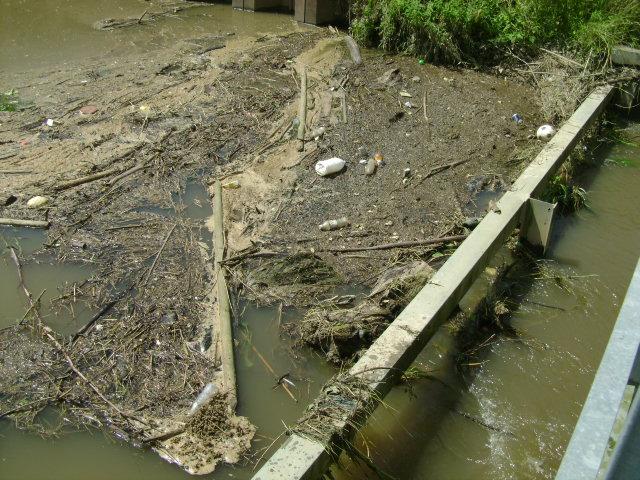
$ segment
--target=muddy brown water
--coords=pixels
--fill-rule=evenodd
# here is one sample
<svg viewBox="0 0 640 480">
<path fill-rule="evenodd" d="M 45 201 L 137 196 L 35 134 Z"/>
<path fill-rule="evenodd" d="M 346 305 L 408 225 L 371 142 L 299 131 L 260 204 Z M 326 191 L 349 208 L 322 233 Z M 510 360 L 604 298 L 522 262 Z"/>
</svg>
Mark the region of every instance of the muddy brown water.
<svg viewBox="0 0 640 480">
<path fill-rule="evenodd" d="M 84 59 L 111 58 L 126 54 L 141 53 L 173 44 L 177 41 L 205 35 L 249 34 L 283 32 L 291 31 L 295 26 L 290 15 L 258 13 L 246 14 L 232 9 L 229 5 L 204 3 L 177 13 L 157 18 L 152 21 L 143 21 L 142 25 L 101 32 L 92 27 L 95 22 L 108 18 L 121 19 L 134 17 L 139 18 L 146 10 L 150 13 L 167 11 L 181 2 L 132 0 L 113 0 L 106 2 L 98 0 L 42 0 L 35 2 L 28 0 L 0 0 L 0 7 L 0 70 L 6 72 L 18 72 L 33 68 L 43 69 L 75 64 Z"/>
<path fill-rule="evenodd" d="M 600 152 L 601 159 L 615 159 L 585 173 L 583 181 L 590 194 L 591 210 L 560 219 L 549 257 L 553 268 L 575 277 L 568 291 L 550 280 L 527 282 L 512 322 L 528 341 L 520 342 L 505 338 L 491 339 L 479 350 L 475 373 L 460 377 L 455 368 L 454 348 L 450 336 L 440 333 L 418 360 L 433 376 L 393 391 L 363 433 L 360 446 L 371 455 L 377 465 L 397 478 L 462 479 L 552 478 L 589 387 L 640 250 L 640 216 L 633 197 L 640 187 L 640 148 L 620 145 Z M 0 0 L 0 70 L 11 73 L 34 69 L 65 68 L 84 59 L 144 52 L 200 35 L 288 31 L 294 28 L 290 15 L 236 13 L 227 5 L 203 5 L 135 27 L 97 32 L 91 25 L 100 19 L 135 17 L 146 11 L 163 11 L 167 6 L 138 0 L 40 0 Z M 255 462 L 278 435 L 298 418 L 333 370 L 310 351 L 296 351 L 279 333 L 277 308 L 239 305 L 237 333 L 242 331 L 237 351 L 239 410 L 259 428 L 254 445 Z M 0 479 L 186 479 L 188 474 L 160 459 L 156 454 L 133 447 L 99 431 L 74 432 L 52 441 L 14 430 L 9 421 L 0 421 Z M 35 296 L 43 290 L 43 318 L 60 333 L 72 333 L 94 313 L 79 300 L 73 311 L 56 309 L 55 300 L 62 288 L 81 284 L 93 274 L 90 265 L 60 264 L 40 249 L 45 237 L 42 231 L 1 227 L 0 236 L 22 253 L 25 281 Z M 0 328 L 18 321 L 28 306 L 18 286 L 16 270 L 2 241 L 0 260 Z M 182 215 L 204 221 L 211 213 L 204 187 L 194 181 L 176 201 L 185 205 Z M 298 403 L 294 403 L 280 388 L 273 389 L 274 381 L 246 339 L 255 346 L 279 374 L 290 373 Z M 249 466 L 220 468 L 208 478 L 250 478 L 254 470 Z M 339 478 L 372 478 L 373 474 L 347 462 L 334 474 Z M 286 311 L 280 321 L 295 321 L 300 312 Z M 152 213 L 169 217 L 176 212 L 148 207 Z M 640 142 L 640 128 L 634 127 L 636 142 Z M 15 86 L 3 84 L 2 91 Z"/>
</svg>

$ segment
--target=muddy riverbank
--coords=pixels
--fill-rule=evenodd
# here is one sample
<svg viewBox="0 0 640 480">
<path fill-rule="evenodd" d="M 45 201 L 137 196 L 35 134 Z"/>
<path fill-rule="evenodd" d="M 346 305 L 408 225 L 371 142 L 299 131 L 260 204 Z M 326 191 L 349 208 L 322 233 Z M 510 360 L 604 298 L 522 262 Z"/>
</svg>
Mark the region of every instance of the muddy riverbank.
<svg viewBox="0 0 640 480">
<path fill-rule="evenodd" d="M 543 145 L 532 136 L 543 121 L 536 90 L 514 78 L 419 64 L 416 59 L 367 51 L 361 66 L 352 63 L 341 35 L 334 30 L 291 27 L 290 31 L 249 36 L 217 31 L 183 38 L 164 48 L 68 64 L 45 73 L 17 72 L 0 74 L 3 92 L 16 86 L 17 112 L 0 112 L 0 217 L 50 222 L 41 251 L 20 250 L 11 227 L 2 227 L 2 236 L 14 247 L 19 264 L 28 264 L 44 253 L 50 261 L 88 267 L 86 279 L 68 282 L 60 291 L 59 306 L 69 312 L 81 301 L 91 313 L 65 331 L 50 323 L 35 290 L 23 295 L 23 309 L 5 323 L 0 338 L 6 356 L 0 374 L 0 411 L 24 428 L 50 433 L 57 429 L 43 426 L 41 413 L 54 405 L 63 411 L 60 422 L 106 429 L 134 444 L 153 447 L 166 458 L 184 464 L 191 472 L 208 473 L 220 462 L 234 463 L 244 457 L 255 429 L 231 411 L 221 390 L 207 409 L 190 415 L 195 398 L 209 385 L 220 387 L 220 367 L 211 263 L 209 185 L 217 178 L 223 179 L 227 244 L 226 263 L 237 315 L 241 297 L 269 305 L 339 309 L 355 303 L 350 295 L 373 287 L 386 270 L 397 272 L 376 294 L 367 322 L 309 324 L 294 320 L 285 332 L 317 339 L 313 344 L 336 363 L 352 361 L 385 327 L 411 295 L 447 257 L 465 235 L 470 221 L 492 208 L 490 198 L 502 192 Z M 298 147 L 296 122 L 302 70 L 308 77 L 306 132 L 324 130 Z M 347 167 L 330 177 L 319 177 L 313 169 L 316 161 L 333 157 L 344 158 Z M 346 217 L 349 225 L 337 231 L 320 231 L 322 221 Z M 377 152 L 382 159 L 373 175 L 365 174 L 365 165 Z M 38 194 L 48 200 L 40 209 L 28 208 L 27 201 Z M 431 238 L 446 238 L 433 246 L 411 244 Z M 190 184 L 203 190 L 205 199 L 190 196 Z M 525 118 L 521 125 L 511 120 L 514 112 Z M 13 276 L 21 268 L 7 261 Z"/>
</svg>

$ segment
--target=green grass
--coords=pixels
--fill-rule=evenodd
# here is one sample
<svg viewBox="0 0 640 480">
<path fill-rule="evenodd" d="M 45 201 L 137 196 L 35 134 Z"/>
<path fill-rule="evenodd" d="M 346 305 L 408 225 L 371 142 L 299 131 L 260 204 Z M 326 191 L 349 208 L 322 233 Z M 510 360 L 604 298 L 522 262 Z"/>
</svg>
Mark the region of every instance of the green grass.
<svg viewBox="0 0 640 480">
<path fill-rule="evenodd" d="M 558 203 L 560 211 L 566 213 L 570 213 L 589 206 L 588 202 L 587 193 L 584 189 L 573 184 L 563 175 L 560 174 L 553 177 L 549 183 L 543 196 L 545 200 L 551 203 Z"/>
<path fill-rule="evenodd" d="M 355 0 L 352 4 L 352 32 L 358 41 L 366 45 L 418 55 L 426 55 L 429 62 L 484 61 L 499 58 L 506 49 L 529 50 L 542 46 L 547 46 L 572 49 L 587 54 L 592 53 L 603 59 L 607 58 L 612 46 L 623 43 L 637 46 L 640 39 L 640 0 L 375 0 Z"/>
<path fill-rule="evenodd" d="M 13 90 L 4 93 L 0 93 L 0 112 L 12 112 L 16 111 L 18 102 L 15 92 Z"/>
</svg>

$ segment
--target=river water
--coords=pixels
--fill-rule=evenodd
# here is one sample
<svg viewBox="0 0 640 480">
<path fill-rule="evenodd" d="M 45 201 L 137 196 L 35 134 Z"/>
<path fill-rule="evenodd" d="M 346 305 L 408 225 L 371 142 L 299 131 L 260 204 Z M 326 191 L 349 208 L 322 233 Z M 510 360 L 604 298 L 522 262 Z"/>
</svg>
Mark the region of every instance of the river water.
<svg viewBox="0 0 640 480">
<path fill-rule="evenodd" d="M 297 27 L 290 15 L 239 12 L 224 4 L 203 4 L 177 13 L 164 16 L 138 26 L 107 31 L 98 31 L 92 27 L 95 22 L 108 18 L 140 18 L 145 11 L 152 12 L 170 11 L 173 5 L 180 5 L 179 1 L 112 0 L 108 1 L 89 0 L 0 0 L 0 72 L 19 72 L 27 69 L 64 68 L 67 64 L 72 66 L 85 59 L 92 59 L 142 53 L 174 44 L 180 40 L 206 35 L 249 34 L 287 32 Z"/>
<path fill-rule="evenodd" d="M 640 213 L 635 205 L 634 192 L 640 191 L 640 150 L 637 146 L 618 145 L 597 151 L 601 164 L 584 172 L 582 183 L 589 192 L 590 209 L 559 219 L 541 278 L 525 277 L 515 295 L 512 324 L 519 334 L 518 338 L 493 337 L 476 350 L 474 360 L 462 376 L 456 367 L 457 351 L 450 334 L 443 328 L 419 358 L 418 365 L 430 371 L 431 376 L 394 389 L 357 441 L 381 469 L 400 479 L 468 479 L 552 478 L 579 413 L 617 313 L 640 250 Z M 91 24 L 100 19 L 134 17 L 166 7 L 139 0 L 39 0 L 0 0 L 0 71 L 11 72 L 63 67 L 85 59 L 147 51 L 168 45 L 177 40 L 205 34 L 248 33 L 291 30 L 295 27 L 289 15 L 235 13 L 228 5 L 205 5 L 159 19 L 150 25 L 107 32 L 95 31 Z M 239 414 L 248 416 L 258 428 L 254 460 L 283 430 L 283 425 L 293 424 L 333 371 L 311 352 L 295 352 L 288 341 L 280 336 L 277 307 L 257 309 L 247 304 L 239 323 L 244 332 L 237 350 Z M 16 431 L 8 421 L 0 420 L 0 479 L 181 479 L 189 476 L 150 452 L 136 449 L 96 430 L 69 434 L 53 441 Z M 80 286 L 91 274 L 90 266 L 59 264 L 43 254 L 33 256 L 45 239 L 40 231 L 0 227 L 0 236 L 29 259 L 22 267 L 30 291 L 43 294 L 44 315 L 59 332 L 72 332 L 93 313 L 80 303 L 73 312 L 55 310 L 55 300 L 63 286 Z M 3 242 L 0 258 L 0 329 L 23 316 L 27 304 L 18 287 L 15 267 Z M 273 389 L 273 380 L 246 339 L 280 372 L 290 372 L 299 402 L 295 403 L 280 389 Z M 211 212 L 201 211 L 199 205 L 209 205 L 203 188 L 192 185 L 182 199 L 191 218 L 205 218 Z M 334 468 L 336 478 L 372 478 L 372 472 L 345 461 L 342 469 Z M 210 478 L 251 478 L 254 466 L 220 468 Z M 298 313 L 285 311 L 281 321 L 295 321 Z M 631 126 L 628 131 L 640 144 L 640 128 Z M 562 284 L 553 278 L 561 276 L 569 279 Z M 9 90 L 13 85 L 0 85 L 0 91 Z"/>
</svg>

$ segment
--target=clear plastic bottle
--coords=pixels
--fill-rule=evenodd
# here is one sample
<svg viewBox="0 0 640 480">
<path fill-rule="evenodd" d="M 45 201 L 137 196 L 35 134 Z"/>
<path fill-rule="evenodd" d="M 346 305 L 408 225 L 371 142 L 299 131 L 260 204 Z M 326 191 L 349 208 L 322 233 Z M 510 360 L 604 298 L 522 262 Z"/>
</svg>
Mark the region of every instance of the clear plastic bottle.
<svg viewBox="0 0 640 480">
<path fill-rule="evenodd" d="M 328 220 L 319 225 L 320 230 L 325 231 L 330 231 L 339 229 L 345 227 L 349 225 L 349 221 L 346 217 L 342 217 L 338 219 Z"/>
</svg>

